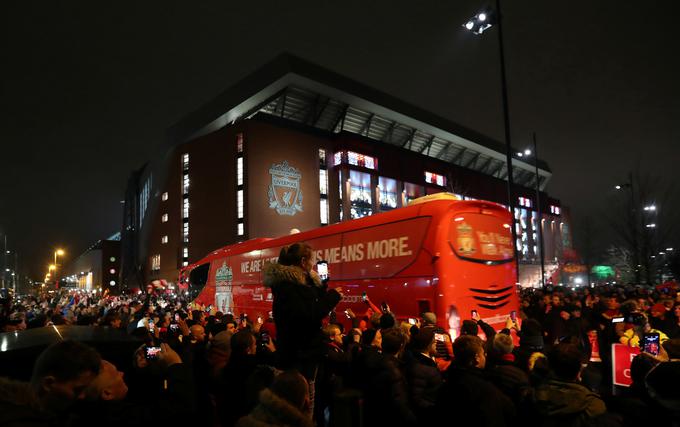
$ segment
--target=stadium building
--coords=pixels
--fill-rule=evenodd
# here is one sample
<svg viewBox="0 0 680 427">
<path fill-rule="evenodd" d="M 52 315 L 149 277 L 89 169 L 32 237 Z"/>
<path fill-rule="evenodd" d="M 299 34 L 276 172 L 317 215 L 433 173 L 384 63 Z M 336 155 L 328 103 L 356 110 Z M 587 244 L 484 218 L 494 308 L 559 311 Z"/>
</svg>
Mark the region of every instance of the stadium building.
<svg viewBox="0 0 680 427">
<path fill-rule="evenodd" d="M 224 92 L 170 128 L 167 149 L 131 175 L 127 186 L 122 241 L 122 285 L 141 288 L 154 280 L 176 281 L 180 267 L 198 260 L 215 249 L 244 240 L 288 234 L 294 228 L 302 231 L 405 206 L 412 198 L 447 191 L 465 198 L 484 199 L 508 205 L 506 156 L 504 144 L 324 68 L 289 55 L 282 55 Z M 545 161 L 513 157 L 513 194 L 522 286 L 540 284 L 539 249 L 539 226 L 543 235 L 546 267 L 549 278 L 571 248 L 570 223 L 560 202 L 543 191 L 552 174 Z M 536 186 L 541 189 L 539 218 Z"/>
</svg>

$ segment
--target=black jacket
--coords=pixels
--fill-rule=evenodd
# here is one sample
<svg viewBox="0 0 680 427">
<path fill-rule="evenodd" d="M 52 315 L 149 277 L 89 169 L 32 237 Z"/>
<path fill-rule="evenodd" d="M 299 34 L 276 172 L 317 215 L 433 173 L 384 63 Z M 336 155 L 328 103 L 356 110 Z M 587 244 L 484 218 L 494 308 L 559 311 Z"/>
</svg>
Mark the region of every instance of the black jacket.
<svg viewBox="0 0 680 427">
<path fill-rule="evenodd" d="M 485 426 L 509 426 L 514 425 L 515 415 L 515 407 L 509 398 L 490 382 L 485 379 L 481 369 L 465 367 L 460 367 L 453 363 L 445 373 L 445 382 L 440 391 L 436 406 L 436 411 L 440 419 L 449 419 L 451 414 L 458 413 L 472 414 L 475 419 L 475 425 L 480 427 Z"/>
<path fill-rule="evenodd" d="M 417 426 L 416 418 L 409 404 L 406 379 L 402 372 L 399 360 L 395 357 L 390 355 L 382 355 L 377 367 L 371 372 L 366 380 L 365 407 L 365 425 L 374 426 L 382 425 L 394 427 L 405 426 Z"/>
<path fill-rule="evenodd" d="M 333 290 L 327 290 L 322 287 L 319 278 L 315 273 L 311 275 L 300 268 L 295 266 L 285 266 L 278 264 L 267 264 L 264 270 L 264 284 L 272 289 L 273 299 L 273 315 L 277 330 L 277 348 L 282 366 L 286 368 L 294 365 L 299 362 L 319 362 L 325 354 L 326 347 L 322 330 L 322 321 L 341 300 L 340 294 Z"/>
<path fill-rule="evenodd" d="M 419 420 L 421 425 L 425 425 L 434 420 L 431 419 L 432 410 L 435 406 L 438 392 L 443 382 L 442 376 L 439 371 L 435 361 L 421 353 L 413 352 L 407 369 L 409 382 L 409 395 L 412 406 Z"/>
</svg>

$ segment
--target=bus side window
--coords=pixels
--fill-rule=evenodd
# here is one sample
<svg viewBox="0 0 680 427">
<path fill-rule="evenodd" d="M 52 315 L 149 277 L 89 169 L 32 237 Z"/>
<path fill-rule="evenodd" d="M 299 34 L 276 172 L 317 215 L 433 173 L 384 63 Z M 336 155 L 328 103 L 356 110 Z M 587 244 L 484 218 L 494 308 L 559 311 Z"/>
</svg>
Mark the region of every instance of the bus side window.
<svg viewBox="0 0 680 427">
<path fill-rule="evenodd" d="M 196 299 L 207 283 L 210 266 L 210 263 L 205 263 L 195 268 L 190 272 L 189 277 L 189 292 L 191 300 Z"/>
<path fill-rule="evenodd" d="M 430 300 L 418 300 L 418 316 L 422 316 L 423 313 L 432 311 L 431 310 Z"/>
</svg>

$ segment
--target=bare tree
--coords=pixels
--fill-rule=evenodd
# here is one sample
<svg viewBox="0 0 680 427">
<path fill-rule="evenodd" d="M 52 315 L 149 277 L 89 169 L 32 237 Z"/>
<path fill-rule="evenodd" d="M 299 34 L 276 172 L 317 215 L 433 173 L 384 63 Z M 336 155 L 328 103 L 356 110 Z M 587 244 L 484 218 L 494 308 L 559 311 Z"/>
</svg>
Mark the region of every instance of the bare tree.
<svg viewBox="0 0 680 427">
<path fill-rule="evenodd" d="M 634 173 L 629 173 L 627 181 L 616 186 L 619 190 L 616 195 L 609 200 L 605 216 L 616 235 L 615 245 L 629 254 L 626 258 L 635 283 L 653 283 L 658 265 L 657 259 L 659 252 L 677 240 L 677 227 L 672 214 L 678 203 L 677 195 L 674 184 L 650 173 L 641 173 L 639 169 Z"/>
</svg>

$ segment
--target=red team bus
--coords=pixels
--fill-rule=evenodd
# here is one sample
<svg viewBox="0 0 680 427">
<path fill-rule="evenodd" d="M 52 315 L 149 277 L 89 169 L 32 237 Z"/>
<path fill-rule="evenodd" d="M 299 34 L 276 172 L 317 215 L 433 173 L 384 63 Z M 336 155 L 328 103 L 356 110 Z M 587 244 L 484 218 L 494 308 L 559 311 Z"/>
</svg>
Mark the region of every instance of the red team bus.
<svg viewBox="0 0 680 427">
<path fill-rule="evenodd" d="M 458 335 L 462 319 L 469 319 L 473 310 L 496 329 L 501 329 L 510 313 L 518 310 L 518 300 L 510 214 L 502 205 L 485 201 L 462 201 L 451 195 L 434 195 L 415 200 L 407 207 L 273 239 L 259 238 L 228 246 L 211 253 L 201 260 L 182 269 L 180 273 L 180 286 L 187 286 L 193 301 L 237 316 L 244 313 L 252 319 L 259 317 L 266 318 L 272 304 L 271 290 L 263 285 L 263 268 L 266 262 L 276 262 L 281 248 L 296 242 L 306 242 L 315 250 L 317 260 L 327 260 L 329 273 L 329 287 L 342 286 L 345 296 L 335 310 L 340 313 L 349 308 L 358 314 L 367 311 L 362 298 L 364 291 L 373 302 L 387 302 L 398 319 L 419 318 L 423 312 L 432 311 L 437 315 L 438 323 L 454 337 Z"/>
</svg>

